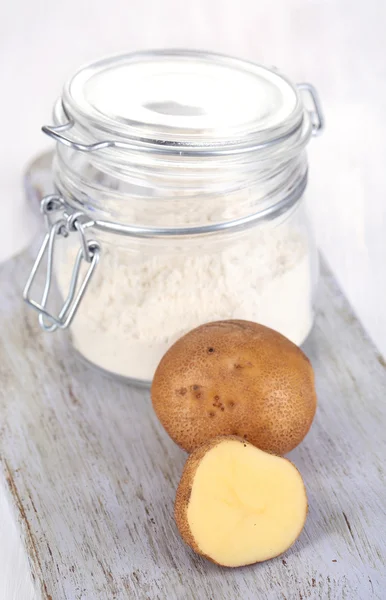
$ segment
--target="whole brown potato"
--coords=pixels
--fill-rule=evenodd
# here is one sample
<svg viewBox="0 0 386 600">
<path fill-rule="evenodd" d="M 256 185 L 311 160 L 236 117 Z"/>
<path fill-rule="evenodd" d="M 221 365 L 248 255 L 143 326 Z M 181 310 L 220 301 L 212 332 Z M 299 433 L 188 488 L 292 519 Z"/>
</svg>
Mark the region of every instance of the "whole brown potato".
<svg viewBox="0 0 386 600">
<path fill-rule="evenodd" d="M 191 452 L 203 443 L 219 435 L 238 435 L 265 451 L 280 455 L 287 453 L 298 445 L 308 432 L 316 411 L 316 398 L 313 369 L 307 357 L 298 347 L 276 331 L 256 323 L 238 320 L 208 323 L 195 329 L 181 338 L 167 351 L 156 370 L 151 391 L 153 406 L 160 421 L 171 438 L 186 451 Z"/>
</svg>

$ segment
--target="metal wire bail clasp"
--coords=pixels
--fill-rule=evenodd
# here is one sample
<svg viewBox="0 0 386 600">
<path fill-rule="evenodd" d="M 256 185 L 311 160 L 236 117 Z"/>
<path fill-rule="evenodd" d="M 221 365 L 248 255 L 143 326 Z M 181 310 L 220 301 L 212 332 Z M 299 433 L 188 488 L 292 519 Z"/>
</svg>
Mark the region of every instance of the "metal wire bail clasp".
<svg viewBox="0 0 386 600">
<path fill-rule="evenodd" d="M 316 136 L 323 132 L 325 125 L 325 121 L 320 99 L 318 93 L 316 89 L 312 84 L 304 82 L 297 84 L 297 88 L 302 92 L 306 92 L 311 100 L 313 105 L 311 110 L 309 111 L 311 119 L 312 125 L 312 135 Z"/>
<path fill-rule="evenodd" d="M 93 224 L 83 213 L 79 212 L 68 215 L 63 212 L 64 204 L 63 199 L 56 194 L 44 197 L 41 203 L 41 209 L 45 217 L 48 231 L 43 241 L 23 292 L 23 297 L 26 302 L 39 313 L 39 324 L 44 331 L 53 332 L 59 328 L 64 329 L 70 325 L 77 311 L 98 263 L 100 255 L 100 246 L 95 240 L 87 240 L 85 230 Z M 70 283 L 68 294 L 57 316 L 48 311 L 47 306 L 52 286 L 53 278 L 54 250 L 58 236 L 67 237 L 74 232 L 78 232 L 80 239 L 80 247 L 76 256 Z M 45 256 L 47 260 L 45 283 L 40 303 L 30 297 L 30 291 Z M 51 225 L 49 214 L 61 210 L 63 215 Z M 79 283 L 79 276 L 83 261 L 89 264 L 83 280 Z"/>
</svg>

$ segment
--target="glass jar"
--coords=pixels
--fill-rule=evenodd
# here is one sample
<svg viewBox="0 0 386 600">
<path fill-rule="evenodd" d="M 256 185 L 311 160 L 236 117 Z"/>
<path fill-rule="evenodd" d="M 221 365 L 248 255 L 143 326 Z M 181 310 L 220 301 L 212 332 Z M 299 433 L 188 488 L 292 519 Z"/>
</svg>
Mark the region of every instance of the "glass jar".
<svg viewBox="0 0 386 600">
<path fill-rule="evenodd" d="M 57 141 L 53 167 L 55 193 L 42 201 L 49 229 L 25 290 L 25 298 L 39 313 L 40 325 L 47 331 L 70 327 L 73 346 L 84 359 L 105 371 L 139 383 L 149 383 L 163 354 L 178 337 L 195 327 L 212 320 L 241 319 L 259 322 L 281 332 L 300 346 L 312 328 L 317 267 L 317 253 L 305 210 L 304 196 L 307 180 L 306 146 L 311 136 L 322 129 L 323 121 L 315 89 L 308 84 L 294 85 L 276 71 L 230 57 L 193 51 L 154 51 L 106 58 L 81 69 L 64 87 L 63 94 L 54 111 L 54 125 L 42 129 Z M 46 282 L 41 303 L 30 299 L 30 288 L 46 254 L 48 258 Z M 57 316 L 47 308 L 54 273 L 63 303 Z M 313 107 L 305 108 L 306 96 Z"/>
</svg>

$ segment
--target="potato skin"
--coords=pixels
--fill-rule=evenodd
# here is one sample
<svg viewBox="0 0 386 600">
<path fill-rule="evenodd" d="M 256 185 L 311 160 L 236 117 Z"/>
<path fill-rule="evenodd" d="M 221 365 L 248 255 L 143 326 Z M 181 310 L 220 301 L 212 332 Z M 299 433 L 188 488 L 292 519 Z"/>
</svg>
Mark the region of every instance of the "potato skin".
<svg viewBox="0 0 386 600">
<path fill-rule="evenodd" d="M 287 453 L 297 446 L 307 434 L 315 414 L 317 401 L 314 384 L 314 374 L 310 361 L 298 347 L 276 331 L 261 325 L 246 321 L 231 320 L 208 323 L 193 330 L 181 338 L 167 351 L 156 370 L 151 391 L 153 406 L 160 421 L 171 438 L 189 453 L 209 439 L 222 435 L 235 435 L 243 438 L 265 451 L 280 455 Z"/>
<path fill-rule="evenodd" d="M 178 529 L 183 540 L 193 551 L 219 566 L 224 566 L 218 562 L 201 550 L 191 531 L 188 520 L 188 508 L 195 476 L 198 467 L 201 461 L 207 453 L 219 444 L 225 441 L 233 440 L 238 441 L 244 445 L 247 443 L 244 439 L 237 436 L 218 436 L 207 441 L 191 453 L 186 461 L 180 481 L 177 489 L 174 508 L 174 518 Z M 308 505 L 307 503 L 302 529 L 306 521 L 308 510 Z M 280 552 L 279 554 L 275 554 L 264 560 L 269 560 L 284 553 Z M 298 535 L 287 549 L 287 550 L 294 544 L 300 535 L 301 529 Z M 295 465 L 287 459 L 283 458 L 292 464 L 292 466 L 296 469 Z M 304 492 L 307 497 L 305 488 Z"/>
</svg>

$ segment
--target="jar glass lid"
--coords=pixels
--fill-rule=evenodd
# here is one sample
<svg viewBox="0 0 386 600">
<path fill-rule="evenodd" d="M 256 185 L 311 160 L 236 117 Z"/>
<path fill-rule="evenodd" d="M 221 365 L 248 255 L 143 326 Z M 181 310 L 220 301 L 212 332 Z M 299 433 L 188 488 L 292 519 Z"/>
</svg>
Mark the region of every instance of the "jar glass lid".
<svg viewBox="0 0 386 600">
<path fill-rule="evenodd" d="M 255 64 L 221 55 L 186 50 L 165 50 L 114 56 L 93 63 L 78 71 L 65 87 L 62 100 L 65 111 L 74 123 L 80 125 L 83 131 L 92 131 L 94 140 L 114 139 L 133 143 L 137 142 L 160 146 L 209 147 L 230 146 L 234 149 L 258 144 L 275 143 L 297 131 L 302 127 L 305 111 L 297 88 L 279 73 Z"/>
</svg>

